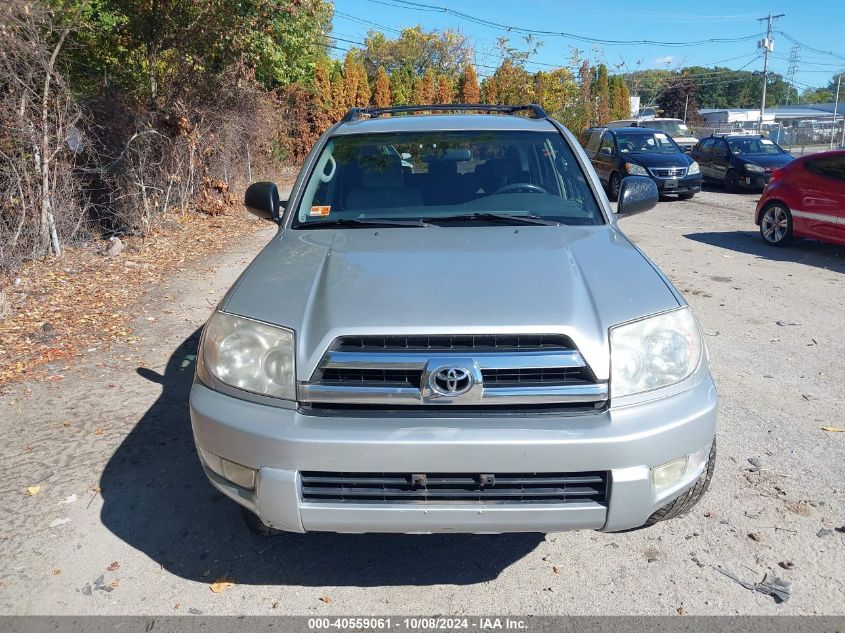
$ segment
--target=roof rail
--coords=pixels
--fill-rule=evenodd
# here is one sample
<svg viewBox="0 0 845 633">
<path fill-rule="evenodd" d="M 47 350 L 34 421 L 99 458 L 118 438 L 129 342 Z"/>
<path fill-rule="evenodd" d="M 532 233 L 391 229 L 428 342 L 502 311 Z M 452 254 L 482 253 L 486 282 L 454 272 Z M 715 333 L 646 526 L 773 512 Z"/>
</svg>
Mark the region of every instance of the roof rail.
<svg viewBox="0 0 845 633">
<path fill-rule="evenodd" d="M 396 106 L 381 108 L 351 108 L 341 120 L 341 122 L 348 122 L 360 120 L 366 117 L 373 118 L 388 114 L 395 114 L 434 111 L 474 111 L 493 112 L 505 114 L 513 114 L 524 111 L 530 112 L 538 119 L 549 118 L 546 113 L 537 103 L 518 105 L 480 104 L 440 104 Z"/>
</svg>

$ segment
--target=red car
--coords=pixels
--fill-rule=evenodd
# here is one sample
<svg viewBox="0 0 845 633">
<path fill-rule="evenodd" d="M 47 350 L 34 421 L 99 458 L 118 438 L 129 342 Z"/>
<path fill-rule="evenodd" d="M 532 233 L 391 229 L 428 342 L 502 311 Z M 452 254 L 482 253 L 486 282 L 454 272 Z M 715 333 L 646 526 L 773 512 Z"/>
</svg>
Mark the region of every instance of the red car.
<svg viewBox="0 0 845 633">
<path fill-rule="evenodd" d="M 787 244 L 795 237 L 809 237 L 845 246 L 845 149 L 803 156 L 774 171 L 772 178 L 757 204 L 755 221 L 765 242 L 776 247 Z"/>
</svg>

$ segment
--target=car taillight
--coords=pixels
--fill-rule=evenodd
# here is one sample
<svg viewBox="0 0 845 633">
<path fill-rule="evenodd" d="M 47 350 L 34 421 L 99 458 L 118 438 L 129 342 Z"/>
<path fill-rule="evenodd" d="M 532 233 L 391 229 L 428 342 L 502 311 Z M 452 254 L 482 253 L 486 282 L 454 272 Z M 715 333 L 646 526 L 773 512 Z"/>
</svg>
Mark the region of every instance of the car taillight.
<svg viewBox="0 0 845 633">
<path fill-rule="evenodd" d="M 783 170 L 779 168 L 773 171 L 771 175 L 770 182 L 773 182 L 783 177 Z"/>
</svg>

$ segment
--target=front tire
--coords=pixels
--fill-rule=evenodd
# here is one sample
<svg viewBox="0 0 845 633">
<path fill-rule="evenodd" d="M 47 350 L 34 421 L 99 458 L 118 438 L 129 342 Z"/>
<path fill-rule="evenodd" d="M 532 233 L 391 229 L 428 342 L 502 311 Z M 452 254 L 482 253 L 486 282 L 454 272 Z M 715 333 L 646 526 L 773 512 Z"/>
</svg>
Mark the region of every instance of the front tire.
<svg viewBox="0 0 845 633">
<path fill-rule="evenodd" d="M 760 220 L 760 232 L 761 236 L 766 243 L 772 246 L 784 246 L 790 243 L 793 238 L 793 219 L 790 210 L 785 204 L 778 202 L 774 202 L 767 205 L 763 210 Z"/>
<path fill-rule="evenodd" d="M 740 186 L 738 173 L 734 170 L 729 170 L 726 175 L 724 183 L 726 191 L 730 193 L 738 193 L 740 190 Z"/>
<path fill-rule="evenodd" d="M 268 526 L 263 523 L 259 516 L 245 507 L 241 506 L 241 511 L 243 519 L 249 529 L 255 534 L 262 537 L 271 537 L 279 535 L 283 533 L 283 531 Z"/>
<path fill-rule="evenodd" d="M 611 202 L 617 202 L 621 185 L 621 176 L 615 172 L 611 174 L 608 184 L 608 197 Z"/>
</svg>

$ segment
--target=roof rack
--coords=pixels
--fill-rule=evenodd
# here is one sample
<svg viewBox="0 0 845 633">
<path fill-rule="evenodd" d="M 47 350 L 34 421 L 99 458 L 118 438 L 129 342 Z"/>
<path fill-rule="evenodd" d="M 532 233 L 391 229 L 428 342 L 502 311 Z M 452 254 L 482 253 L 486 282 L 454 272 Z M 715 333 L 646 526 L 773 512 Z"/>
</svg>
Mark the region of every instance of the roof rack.
<svg viewBox="0 0 845 633">
<path fill-rule="evenodd" d="M 532 113 L 536 119 L 544 119 L 549 117 L 537 103 L 518 105 L 480 104 L 442 104 L 397 106 L 381 108 L 351 108 L 341 120 L 343 122 L 348 122 L 360 120 L 366 117 L 375 118 L 387 114 L 395 114 L 431 111 L 475 111 L 492 112 L 506 114 L 513 114 L 524 111 Z"/>
</svg>

